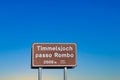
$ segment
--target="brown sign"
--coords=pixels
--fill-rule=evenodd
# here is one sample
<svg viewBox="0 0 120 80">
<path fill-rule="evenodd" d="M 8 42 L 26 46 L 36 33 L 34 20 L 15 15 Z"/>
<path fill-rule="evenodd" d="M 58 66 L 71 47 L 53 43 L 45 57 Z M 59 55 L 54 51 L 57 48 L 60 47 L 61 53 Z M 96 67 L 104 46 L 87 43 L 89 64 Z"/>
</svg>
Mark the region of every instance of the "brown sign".
<svg viewBox="0 0 120 80">
<path fill-rule="evenodd" d="M 74 43 L 34 43 L 32 46 L 32 67 L 72 67 L 76 66 L 76 44 Z"/>
</svg>

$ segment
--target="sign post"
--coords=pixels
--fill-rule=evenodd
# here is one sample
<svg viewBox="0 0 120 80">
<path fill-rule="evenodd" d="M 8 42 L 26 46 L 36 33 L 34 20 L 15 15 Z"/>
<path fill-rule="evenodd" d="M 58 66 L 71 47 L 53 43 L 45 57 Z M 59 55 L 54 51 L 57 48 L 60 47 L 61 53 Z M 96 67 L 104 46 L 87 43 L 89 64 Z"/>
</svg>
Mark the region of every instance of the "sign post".
<svg viewBox="0 0 120 80">
<path fill-rule="evenodd" d="M 42 68 L 47 67 L 45 68 L 50 68 L 50 67 L 54 68 L 58 67 L 56 68 L 63 67 L 64 69 L 64 80 L 67 80 L 67 67 L 75 67 L 76 65 L 76 44 L 74 43 L 34 43 L 32 46 L 32 67 L 39 68 L 38 71 L 38 80 L 42 80 Z"/>
<path fill-rule="evenodd" d="M 39 67 L 38 72 L 38 80 L 42 80 L 42 69 L 43 68 Z"/>
<path fill-rule="evenodd" d="M 67 80 L 67 67 L 64 67 L 64 80 Z"/>
</svg>

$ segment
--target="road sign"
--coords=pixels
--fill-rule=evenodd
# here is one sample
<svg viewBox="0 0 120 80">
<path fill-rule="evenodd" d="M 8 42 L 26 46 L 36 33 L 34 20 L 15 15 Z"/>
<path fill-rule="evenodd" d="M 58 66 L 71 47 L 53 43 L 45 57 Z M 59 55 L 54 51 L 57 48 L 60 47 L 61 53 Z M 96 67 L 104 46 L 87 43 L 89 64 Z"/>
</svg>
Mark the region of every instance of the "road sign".
<svg viewBox="0 0 120 80">
<path fill-rule="evenodd" d="M 74 43 L 34 43 L 32 46 L 32 67 L 75 67 L 76 65 L 76 44 Z"/>
</svg>

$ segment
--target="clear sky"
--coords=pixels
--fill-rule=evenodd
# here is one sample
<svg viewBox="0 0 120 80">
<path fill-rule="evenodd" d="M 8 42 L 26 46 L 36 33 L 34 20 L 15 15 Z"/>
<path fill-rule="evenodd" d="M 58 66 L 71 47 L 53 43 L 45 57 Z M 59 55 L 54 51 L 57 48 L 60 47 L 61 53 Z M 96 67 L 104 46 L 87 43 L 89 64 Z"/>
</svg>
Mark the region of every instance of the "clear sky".
<svg viewBox="0 0 120 80">
<path fill-rule="evenodd" d="M 0 2 L 0 80 L 37 80 L 37 69 L 31 69 L 31 51 L 32 43 L 37 42 L 55 42 L 55 43 L 59 42 L 63 43 L 67 42 L 73 42 L 77 44 L 77 67 L 68 70 L 68 80 L 120 80 L 120 0 L 82 0 L 84 1 L 78 0 L 42 0 L 12 0 L 8 1 L 4 0 Z M 43 69 L 43 80 L 63 80 L 63 69 L 56 70 L 58 69 Z"/>
</svg>

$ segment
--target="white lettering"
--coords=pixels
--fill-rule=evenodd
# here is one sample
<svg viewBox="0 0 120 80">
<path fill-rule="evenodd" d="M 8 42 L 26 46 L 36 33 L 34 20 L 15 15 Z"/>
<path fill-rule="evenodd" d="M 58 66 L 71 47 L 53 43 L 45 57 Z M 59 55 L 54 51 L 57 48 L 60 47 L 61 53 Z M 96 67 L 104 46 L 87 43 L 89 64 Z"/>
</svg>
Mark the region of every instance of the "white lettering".
<svg viewBox="0 0 120 80">
<path fill-rule="evenodd" d="M 66 53 L 68 54 L 60 54 L 56 52 L 54 53 L 54 57 L 58 58 L 62 58 L 60 57 L 65 58 L 73 58 L 74 56 L 74 54 Z"/>
<path fill-rule="evenodd" d="M 63 45 L 59 46 L 50 46 L 46 47 L 41 45 L 42 46 L 37 46 L 38 51 L 41 51 L 39 50 L 44 51 L 73 51 L 73 47 L 69 46 L 61 46 Z"/>
<path fill-rule="evenodd" d="M 52 54 L 46 54 L 48 53 L 44 54 L 35 54 L 35 58 L 51 58 L 52 56 Z"/>
<path fill-rule="evenodd" d="M 38 52 L 40 50 L 40 46 L 37 46 Z"/>
</svg>

